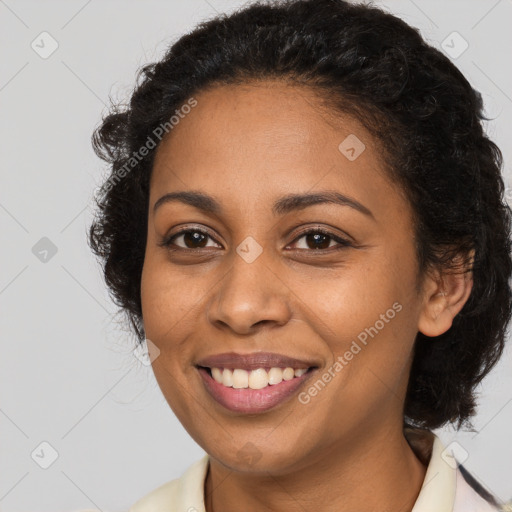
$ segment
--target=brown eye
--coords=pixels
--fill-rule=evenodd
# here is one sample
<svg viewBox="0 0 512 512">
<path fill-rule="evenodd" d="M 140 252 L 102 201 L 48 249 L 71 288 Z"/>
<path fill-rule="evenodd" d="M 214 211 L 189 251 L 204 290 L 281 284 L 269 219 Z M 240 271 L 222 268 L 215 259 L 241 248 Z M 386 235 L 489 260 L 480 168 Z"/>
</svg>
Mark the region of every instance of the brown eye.
<svg viewBox="0 0 512 512">
<path fill-rule="evenodd" d="M 348 241 L 326 230 L 315 228 L 301 234 L 296 240 L 304 239 L 304 246 L 298 248 L 302 250 L 323 250 L 335 247 L 338 249 L 351 245 Z M 334 245 L 330 244 L 335 241 Z"/>
<path fill-rule="evenodd" d="M 160 245 L 168 247 L 175 247 L 183 249 L 189 249 L 193 250 L 208 247 L 212 247 L 207 245 L 208 239 L 213 240 L 207 232 L 197 229 L 187 229 L 179 232 L 164 240 Z M 181 239 L 180 244 L 175 242 Z"/>
<path fill-rule="evenodd" d="M 207 232 L 199 229 L 192 229 L 188 228 L 180 231 L 162 241 L 159 245 L 166 247 L 173 250 L 193 250 L 211 247 L 220 247 Z M 324 252 L 328 252 L 327 249 L 332 249 L 337 250 L 352 245 L 348 241 L 324 229 L 315 228 L 305 232 L 295 239 L 295 244 L 299 240 L 304 239 L 303 247 L 295 247 L 301 250 Z M 208 240 L 212 240 L 213 244 L 208 245 Z"/>
</svg>

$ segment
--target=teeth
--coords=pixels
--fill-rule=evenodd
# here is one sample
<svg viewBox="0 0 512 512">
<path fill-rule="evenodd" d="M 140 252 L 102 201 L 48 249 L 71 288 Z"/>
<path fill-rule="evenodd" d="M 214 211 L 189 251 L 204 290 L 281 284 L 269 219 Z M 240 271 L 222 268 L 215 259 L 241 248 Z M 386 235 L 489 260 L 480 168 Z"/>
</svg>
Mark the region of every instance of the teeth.
<svg viewBox="0 0 512 512">
<path fill-rule="evenodd" d="M 250 372 L 248 380 L 248 387 L 252 389 L 261 389 L 267 386 L 269 382 L 268 373 L 263 369 L 257 369 Z"/>
<path fill-rule="evenodd" d="M 247 371 L 242 369 L 235 369 L 233 372 L 233 388 L 247 388 L 248 386 L 249 379 L 249 375 Z"/>
<path fill-rule="evenodd" d="M 281 368 L 271 368 L 268 373 L 268 381 L 270 385 L 272 385 L 279 384 L 283 379 L 283 372 Z"/>
<path fill-rule="evenodd" d="M 283 380 L 290 380 L 294 378 L 294 370 L 295 369 L 288 367 L 284 369 L 283 374 Z"/>
<path fill-rule="evenodd" d="M 270 385 L 276 385 L 280 383 L 284 380 L 287 381 L 296 377 L 300 377 L 307 372 L 307 368 L 294 369 L 290 367 L 285 368 L 273 367 L 267 372 L 264 368 L 248 371 L 241 369 L 229 369 L 211 368 L 212 377 L 217 382 L 222 384 L 227 387 L 232 387 L 238 389 L 250 388 L 255 390 L 264 388 Z"/>
<path fill-rule="evenodd" d="M 223 382 L 223 372 L 218 368 L 211 368 L 212 376 L 216 382 L 221 383 Z"/>
<path fill-rule="evenodd" d="M 222 373 L 222 384 L 227 387 L 233 387 L 233 373 L 230 369 L 225 369 Z M 213 368 L 212 371 L 213 373 Z"/>
</svg>

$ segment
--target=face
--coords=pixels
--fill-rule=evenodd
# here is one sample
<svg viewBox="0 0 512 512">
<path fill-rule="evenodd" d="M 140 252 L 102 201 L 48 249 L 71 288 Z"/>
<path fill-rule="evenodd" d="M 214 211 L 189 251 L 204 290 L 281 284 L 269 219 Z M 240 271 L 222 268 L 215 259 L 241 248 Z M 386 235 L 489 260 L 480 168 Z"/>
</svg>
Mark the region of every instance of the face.
<svg viewBox="0 0 512 512">
<path fill-rule="evenodd" d="M 394 428 L 401 429 L 403 404 L 422 301 L 416 289 L 418 269 L 415 255 L 411 207 L 387 176 L 378 142 L 353 118 L 340 115 L 334 123 L 311 90 L 272 81 L 219 87 L 196 94 L 197 105 L 175 125 L 158 149 L 151 178 L 146 251 L 141 284 L 141 299 L 146 336 L 161 351 L 153 363 L 154 374 L 167 401 L 190 435 L 213 457 L 242 472 L 257 469 L 286 472 Z M 179 192 L 192 192 L 202 195 L 166 196 Z"/>
</svg>

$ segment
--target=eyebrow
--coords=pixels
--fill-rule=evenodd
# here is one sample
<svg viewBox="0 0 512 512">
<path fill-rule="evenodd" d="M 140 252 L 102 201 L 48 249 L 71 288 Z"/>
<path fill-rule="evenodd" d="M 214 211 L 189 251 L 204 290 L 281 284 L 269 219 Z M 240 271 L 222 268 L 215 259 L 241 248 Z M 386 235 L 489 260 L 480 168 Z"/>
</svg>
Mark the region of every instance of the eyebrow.
<svg viewBox="0 0 512 512">
<path fill-rule="evenodd" d="M 335 191 L 323 191 L 318 193 L 296 194 L 291 194 L 281 197 L 273 204 L 272 211 L 273 215 L 284 215 L 292 211 L 301 210 L 313 205 L 329 203 L 350 207 L 376 220 L 373 213 L 366 207 L 356 200 Z M 165 194 L 157 200 L 153 208 L 153 214 L 162 204 L 178 201 L 196 208 L 206 213 L 218 215 L 222 215 L 222 206 L 216 199 L 209 195 L 198 191 L 179 191 Z"/>
</svg>

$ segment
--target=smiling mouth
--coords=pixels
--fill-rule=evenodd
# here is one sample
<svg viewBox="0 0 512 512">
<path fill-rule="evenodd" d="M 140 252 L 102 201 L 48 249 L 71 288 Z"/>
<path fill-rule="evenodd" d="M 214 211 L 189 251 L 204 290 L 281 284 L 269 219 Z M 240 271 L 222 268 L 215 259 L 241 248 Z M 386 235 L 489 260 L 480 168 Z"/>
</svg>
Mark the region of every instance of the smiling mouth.
<svg viewBox="0 0 512 512">
<path fill-rule="evenodd" d="M 227 388 L 257 390 L 281 384 L 284 381 L 290 381 L 301 377 L 313 369 L 314 367 L 305 368 L 281 367 L 263 367 L 252 370 L 247 370 L 239 368 L 235 368 L 203 367 L 199 366 L 199 368 L 203 368 L 214 381 Z"/>
<path fill-rule="evenodd" d="M 260 414 L 275 408 L 288 402 L 311 377 L 318 367 L 299 368 L 295 369 L 291 367 L 280 368 L 280 367 L 257 368 L 253 370 L 248 370 L 237 368 L 225 368 L 197 366 L 198 371 L 202 379 L 205 389 L 210 397 L 224 408 L 234 413 L 251 414 Z"/>
<path fill-rule="evenodd" d="M 309 357 L 297 357 L 271 352 L 259 351 L 250 353 L 228 352 L 207 356 L 195 362 L 195 366 L 201 378 L 206 392 L 216 403 L 233 412 L 249 414 L 261 413 L 290 401 L 291 397 L 297 393 L 321 366 L 321 360 Z"/>
</svg>

